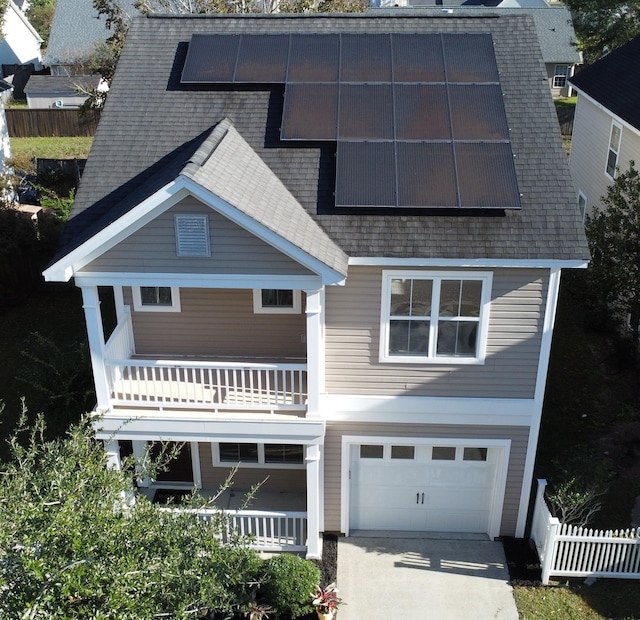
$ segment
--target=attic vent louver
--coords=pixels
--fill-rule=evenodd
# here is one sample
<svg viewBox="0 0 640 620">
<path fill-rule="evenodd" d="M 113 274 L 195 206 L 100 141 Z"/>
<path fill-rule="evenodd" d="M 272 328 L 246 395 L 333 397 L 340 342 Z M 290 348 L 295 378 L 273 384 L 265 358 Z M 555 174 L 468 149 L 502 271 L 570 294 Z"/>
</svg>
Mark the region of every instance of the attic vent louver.
<svg viewBox="0 0 640 620">
<path fill-rule="evenodd" d="M 207 215 L 180 214 L 175 216 L 175 224 L 177 255 L 182 256 L 193 257 L 210 256 L 209 232 L 208 219 Z"/>
</svg>

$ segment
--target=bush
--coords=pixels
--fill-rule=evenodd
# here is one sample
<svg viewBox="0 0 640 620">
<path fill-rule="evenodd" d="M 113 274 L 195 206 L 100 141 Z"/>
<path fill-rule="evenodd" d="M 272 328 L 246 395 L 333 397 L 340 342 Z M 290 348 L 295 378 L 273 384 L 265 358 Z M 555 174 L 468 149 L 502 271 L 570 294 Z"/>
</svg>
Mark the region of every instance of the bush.
<svg viewBox="0 0 640 620">
<path fill-rule="evenodd" d="M 312 562 L 291 554 L 282 554 L 271 558 L 265 562 L 264 567 L 265 574 L 263 583 L 260 588 L 259 597 L 271 606 L 275 614 L 290 615 L 291 618 L 297 618 L 313 611 L 311 604 L 311 596 L 321 579 L 320 569 Z"/>
</svg>

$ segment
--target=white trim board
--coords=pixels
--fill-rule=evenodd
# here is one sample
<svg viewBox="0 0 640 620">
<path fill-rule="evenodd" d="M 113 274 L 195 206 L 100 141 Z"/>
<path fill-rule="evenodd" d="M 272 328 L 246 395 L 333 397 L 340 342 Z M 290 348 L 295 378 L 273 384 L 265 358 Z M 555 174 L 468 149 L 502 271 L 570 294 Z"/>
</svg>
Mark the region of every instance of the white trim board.
<svg viewBox="0 0 640 620">
<path fill-rule="evenodd" d="M 499 537 L 505 495 L 511 445 L 511 439 L 487 439 L 410 437 L 351 435 L 343 435 L 341 445 L 341 457 L 340 496 L 341 516 L 340 527 L 345 536 L 349 536 L 350 474 L 350 451 L 352 447 L 363 443 L 403 445 L 436 445 L 498 448 L 501 452 L 496 462 L 497 468 L 489 522 L 489 531 L 487 532 L 491 539 Z"/>
<path fill-rule="evenodd" d="M 462 268 L 466 269 L 475 268 L 542 268 L 546 269 L 555 268 L 587 268 L 589 260 L 524 259 L 494 259 L 488 258 L 476 259 L 416 258 L 365 257 L 364 257 L 349 257 L 349 266 L 407 267 L 412 268 L 418 267 L 433 268 Z"/>
</svg>

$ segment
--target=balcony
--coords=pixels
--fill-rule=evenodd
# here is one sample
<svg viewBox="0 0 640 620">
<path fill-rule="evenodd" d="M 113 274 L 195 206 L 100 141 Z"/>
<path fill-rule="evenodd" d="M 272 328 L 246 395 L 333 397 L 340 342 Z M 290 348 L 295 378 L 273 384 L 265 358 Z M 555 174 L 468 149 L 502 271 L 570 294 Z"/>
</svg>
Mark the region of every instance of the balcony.
<svg viewBox="0 0 640 620">
<path fill-rule="evenodd" d="M 145 359 L 135 356 L 135 345 L 130 312 L 127 311 L 105 345 L 104 363 L 110 406 L 203 409 L 216 412 L 237 410 L 259 412 L 305 413 L 307 407 L 307 364 L 269 361 L 236 360 L 232 361 L 179 359 Z"/>
</svg>

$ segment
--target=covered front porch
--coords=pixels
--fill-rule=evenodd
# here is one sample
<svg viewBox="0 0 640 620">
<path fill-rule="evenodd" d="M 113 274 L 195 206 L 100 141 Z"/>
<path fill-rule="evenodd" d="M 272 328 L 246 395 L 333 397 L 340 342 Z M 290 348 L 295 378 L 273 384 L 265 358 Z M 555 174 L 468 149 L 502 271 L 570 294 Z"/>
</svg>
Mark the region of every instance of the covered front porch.
<svg viewBox="0 0 640 620">
<path fill-rule="evenodd" d="M 98 437 L 105 441 L 109 462 L 119 468 L 123 458 L 131 454 L 141 463 L 162 441 L 179 442 L 183 449 L 167 471 L 158 473 L 155 480 L 141 475 L 137 479 L 138 491 L 155 503 L 163 504 L 195 489 L 204 497 L 215 498 L 213 509 L 197 511 L 199 517 L 209 521 L 222 512 L 226 517 L 227 537 L 234 533 L 250 537 L 249 544 L 259 550 L 273 552 L 281 551 L 302 552 L 309 558 L 321 557 L 321 533 L 323 529 L 323 515 L 321 481 L 324 424 L 319 421 L 297 420 L 297 425 L 291 418 L 285 423 L 282 415 L 273 416 L 270 425 L 253 413 L 254 424 L 219 420 L 179 425 L 182 430 L 168 434 L 169 425 L 166 416 L 158 426 L 145 418 L 119 420 L 117 415 L 106 413 L 96 424 Z M 230 486 L 221 493 L 220 489 L 232 469 L 238 465 Z M 261 485 L 250 502 L 245 502 L 246 495 L 254 485 Z M 189 435 L 196 425 L 204 432 L 197 440 Z M 115 436 L 109 434 L 108 428 L 121 424 Z M 215 428 L 216 434 L 206 433 L 206 428 Z M 242 431 L 252 430 L 251 438 Z"/>
</svg>

